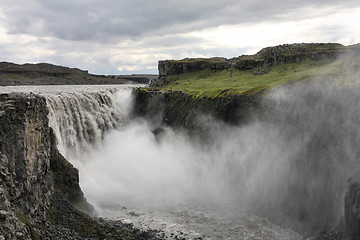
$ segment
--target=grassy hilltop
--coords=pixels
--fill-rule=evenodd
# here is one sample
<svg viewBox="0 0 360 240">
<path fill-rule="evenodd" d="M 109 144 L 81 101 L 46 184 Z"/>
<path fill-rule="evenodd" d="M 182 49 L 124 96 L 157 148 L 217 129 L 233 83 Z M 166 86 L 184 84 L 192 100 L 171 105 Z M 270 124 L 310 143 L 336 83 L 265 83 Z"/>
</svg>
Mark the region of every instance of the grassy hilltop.
<svg viewBox="0 0 360 240">
<path fill-rule="evenodd" d="M 349 78 L 360 71 L 359 61 L 355 62 L 350 61 L 348 55 L 359 58 L 359 45 L 355 45 L 346 47 L 340 44 L 327 43 L 329 44 L 290 44 L 273 47 L 265 48 L 254 55 L 245 55 L 231 59 L 220 58 L 200 59 L 190 59 L 159 61 L 160 80 L 157 87 L 163 91 L 181 91 L 196 97 L 213 97 L 235 95 L 246 95 L 259 93 L 289 83 L 312 79 L 318 77 L 325 77 L 333 80 L 342 78 L 345 76 Z"/>
</svg>

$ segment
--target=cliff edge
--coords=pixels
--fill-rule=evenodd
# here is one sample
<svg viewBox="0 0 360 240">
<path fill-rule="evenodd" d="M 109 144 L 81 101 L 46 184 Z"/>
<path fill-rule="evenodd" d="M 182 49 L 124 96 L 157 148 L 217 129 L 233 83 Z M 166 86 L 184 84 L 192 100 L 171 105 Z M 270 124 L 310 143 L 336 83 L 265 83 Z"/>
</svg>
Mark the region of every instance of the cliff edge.
<svg viewBox="0 0 360 240">
<path fill-rule="evenodd" d="M 308 58 L 316 61 L 324 59 L 334 59 L 338 54 L 350 51 L 352 47 L 346 47 L 337 43 L 300 43 L 296 44 L 286 44 L 273 47 L 268 47 L 261 50 L 257 53 L 253 55 L 244 55 L 229 59 L 216 57 L 214 58 L 187 58 L 180 60 L 163 60 L 158 62 L 159 76 L 161 77 L 192 72 L 206 69 L 219 70 L 229 69 L 233 67 L 240 70 L 246 70 L 258 67 L 264 68 L 262 73 L 266 73 L 272 66 L 281 64 L 292 63 L 297 63 L 303 61 Z"/>
<path fill-rule="evenodd" d="M 0 239 L 94 239 L 153 239 L 153 234 L 140 231 L 120 222 L 111 222 L 95 218 L 92 206 L 88 204 L 80 188 L 78 171 L 58 152 L 55 142 L 55 137 L 48 123 L 48 111 L 45 98 L 34 94 L 12 94 L 0 94 L 0 223 Z"/>
</svg>

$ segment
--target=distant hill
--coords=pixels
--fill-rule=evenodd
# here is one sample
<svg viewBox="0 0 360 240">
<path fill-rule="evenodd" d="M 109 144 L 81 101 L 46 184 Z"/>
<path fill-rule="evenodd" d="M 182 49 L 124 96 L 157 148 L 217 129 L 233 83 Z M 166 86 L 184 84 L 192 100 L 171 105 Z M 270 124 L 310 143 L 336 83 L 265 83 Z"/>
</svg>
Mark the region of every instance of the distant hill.
<svg viewBox="0 0 360 240">
<path fill-rule="evenodd" d="M 148 83 L 149 79 L 153 78 L 157 78 L 157 75 L 153 75 L 149 76 L 145 75 L 127 75 L 123 77 L 119 76 L 110 76 L 89 74 L 88 71 L 72 68 L 54 65 L 46 63 L 30 64 L 23 64 L 21 65 L 8 62 L 0 62 L 0 85 L 4 86 L 7 85 L 64 85 L 109 84 L 139 83 Z"/>
</svg>

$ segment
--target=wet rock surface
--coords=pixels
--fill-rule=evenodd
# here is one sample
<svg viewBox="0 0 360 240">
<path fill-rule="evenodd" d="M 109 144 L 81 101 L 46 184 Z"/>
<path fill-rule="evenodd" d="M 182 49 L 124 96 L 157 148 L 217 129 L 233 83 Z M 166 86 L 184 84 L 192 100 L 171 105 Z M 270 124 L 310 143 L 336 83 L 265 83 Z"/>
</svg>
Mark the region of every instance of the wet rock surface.
<svg viewBox="0 0 360 240">
<path fill-rule="evenodd" d="M 92 213 L 93 209 L 86 201 L 79 186 L 78 171 L 59 154 L 55 145 L 54 135 L 48 124 L 48 111 L 45 98 L 32 94 L 0 94 L 0 206 L 0 239 L 141 239 L 155 239 L 155 233 L 140 231 L 119 222 L 114 223 L 92 217 L 85 213 Z"/>
<path fill-rule="evenodd" d="M 356 124 L 341 128 L 341 133 L 337 129 L 343 118 L 348 119 L 346 111 L 339 116 L 338 122 L 331 122 L 330 128 L 324 128 L 330 117 L 326 114 L 321 114 L 324 120 L 320 128 L 314 131 L 311 140 L 306 142 L 301 156 L 294 159 L 294 172 L 301 172 L 299 179 L 289 189 L 288 195 L 284 198 L 280 207 L 273 212 L 265 203 L 263 211 L 269 211 L 269 215 L 276 216 L 282 210 L 287 209 L 285 217 L 295 221 L 295 231 L 301 232 L 300 227 L 306 230 L 305 239 L 337 240 L 354 239 L 360 239 L 360 226 L 359 222 L 360 216 L 360 178 L 358 173 L 348 181 L 348 192 L 345 198 L 346 181 L 353 173 L 353 166 L 348 172 L 338 172 L 338 168 L 347 166 L 344 162 L 347 155 L 339 139 L 345 139 L 358 128 Z M 254 104 L 244 105 L 239 108 L 243 110 L 244 118 L 237 116 L 233 109 L 240 109 L 232 105 L 230 99 L 201 100 L 187 96 L 183 93 L 173 92 L 167 92 L 163 93 L 159 91 L 139 89 L 135 91 L 136 97 L 136 106 L 137 114 L 152 120 L 153 116 L 161 117 L 161 122 L 172 127 L 183 127 L 187 129 L 199 129 L 196 125 L 198 113 L 208 113 L 214 116 L 219 113 L 219 119 L 229 123 L 236 123 L 220 117 L 225 116 L 227 111 L 240 122 L 252 116 L 245 113 L 251 113 L 255 110 L 258 103 L 253 98 Z M 318 179 L 321 184 L 312 189 L 313 193 L 307 195 L 299 189 L 306 189 L 311 183 L 307 179 Z M 296 115 L 284 115 L 292 118 L 286 123 L 297 125 L 310 122 L 298 120 L 303 118 Z M 278 112 L 269 107 L 261 109 L 277 115 L 267 119 L 278 119 Z M 154 135 L 161 135 L 162 131 L 154 125 Z M 281 109 L 289 113 L 295 109 L 293 104 L 290 109 L 286 109 L 281 105 Z M 280 225 L 283 220 L 281 215 L 278 220 L 270 220 Z M 331 95 L 331 101 L 337 101 L 337 95 Z M 357 152 L 356 141 L 352 140 L 351 144 L 355 143 L 353 150 Z M 265 202 L 270 199 L 268 195 L 262 198 Z M 310 123 L 308 127 L 302 128 L 297 127 L 294 129 L 310 129 Z M 311 109 L 316 104 L 311 101 Z M 287 189 L 283 188 L 281 194 L 285 193 Z M 345 217 L 342 211 L 345 206 Z M 294 136 L 302 134 L 294 132 Z M 274 199 L 282 199 L 278 195 Z M 332 113 L 327 109 L 325 113 Z M 353 160 L 357 163 L 357 156 Z M 315 93 L 316 97 L 322 96 Z M 308 95 L 303 99 L 309 99 Z M 303 106 L 299 110 L 304 111 Z M 160 122 L 156 119 L 152 122 Z M 341 182 L 340 186 L 336 181 Z M 311 198 L 308 196 L 316 196 Z"/>
<path fill-rule="evenodd" d="M 159 123 L 174 127 L 180 127 L 192 131 L 199 130 L 201 124 L 199 124 L 199 115 L 211 116 L 218 120 L 235 125 L 240 124 L 244 124 L 251 120 L 259 105 L 261 100 L 261 94 L 247 95 L 240 95 L 212 98 L 196 98 L 183 92 L 173 91 L 163 93 L 163 92 L 155 90 L 138 88 L 134 90 L 135 100 L 134 114 L 138 116 L 144 116 L 152 123 Z M 155 130 L 158 126 L 154 126 Z"/>
<path fill-rule="evenodd" d="M 38 236 L 38 232 L 33 226 L 35 222 L 45 218 L 46 212 L 49 205 L 52 192 L 52 179 L 50 171 L 49 159 L 50 153 L 50 130 L 46 129 L 47 123 L 47 110 L 45 106 L 45 99 L 31 95 L 13 94 L 4 94 L 0 96 L 0 106 L 2 113 L 0 117 L 0 152 L 2 153 L 1 160 L 1 197 L 5 200 L 1 210 L 8 213 L 3 215 L 3 222 L 7 227 L 2 228 L 2 234 L 9 239 L 21 239 L 34 238 Z"/>
</svg>

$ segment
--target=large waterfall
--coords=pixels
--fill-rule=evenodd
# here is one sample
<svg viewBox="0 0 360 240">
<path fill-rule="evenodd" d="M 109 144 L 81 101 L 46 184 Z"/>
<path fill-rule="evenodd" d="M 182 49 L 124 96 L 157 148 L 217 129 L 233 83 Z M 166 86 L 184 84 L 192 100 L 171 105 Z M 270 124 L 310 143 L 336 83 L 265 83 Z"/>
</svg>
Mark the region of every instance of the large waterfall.
<svg viewBox="0 0 360 240">
<path fill-rule="evenodd" d="M 50 124 L 56 134 L 58 147 L 62 154 L 80 170 L 80 185 L 90 203 L 94 206 L 101 216 L 130 222 L 141 228 L 157 228 L 174 237 L 173 232 L 186 239 L 201 237 L 205 239 L 301 239 L 300 235 L 287 229 L 294 230 L 301 234 L 310 235 L 318 229 L 326 229 L 339 224 L 343 216 L 343 204 L 347 181 L 358 170 L 360 151 L 360 102 L 359 89 L 353 85 L 340 85 L 327 81 L 318 80 L 311 83 L 301 83 L 280 88 L 264 97 L 261 109 L 251 122 L 244 126 L 231 126 L 208 116 L 199 116 L 199 122 L 209 127 L 211 138 L 206 143 L 190 137 L 178 129 L 165 128 L 157 136 L 146 119 L 134 118 L 131 113 L 133 108 L 131 87 L 93 87 L 89 89 L 65 89 L 54 92 L 39 90 L 46 97 L 49 108 Z"/>
<path fill-rule="evenodd" d="M 102 141 L 107 131 L 114 129 L 126 123 L 129 117 L 131 103 L 130 100 L 131 88 L 125 88 L 119 91 L 115 88 L 110 88 L 105 90 L 77 92 L 63 92 L 59 94 L 46 94 L 49 111 L 50 125 L 54 130 L 57 140 L 58 149 L 66 158 L 72 161 L 79 161 L 83 160 L 85 154 L 89 152 L 93 149 L 97 149 L 101 148 Z"/>
</svg>

